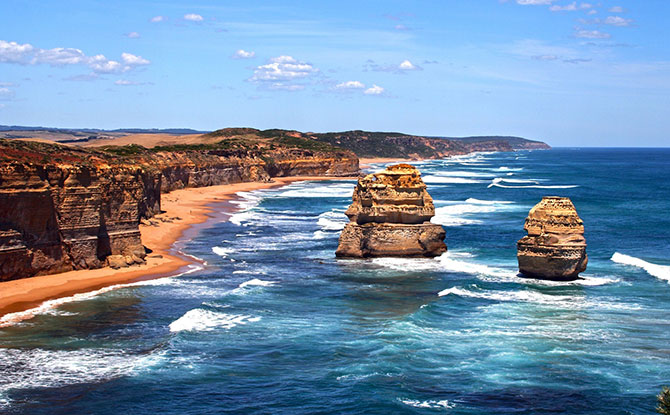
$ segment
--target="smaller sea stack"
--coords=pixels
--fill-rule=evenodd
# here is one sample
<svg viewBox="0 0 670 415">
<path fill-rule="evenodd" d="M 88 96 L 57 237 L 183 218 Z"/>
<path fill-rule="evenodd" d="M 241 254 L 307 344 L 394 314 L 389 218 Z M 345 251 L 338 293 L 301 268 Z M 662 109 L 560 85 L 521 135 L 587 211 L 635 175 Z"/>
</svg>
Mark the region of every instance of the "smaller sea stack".
<svg viewBox="0 0 670 415">
<path fill-rule="evenodd" d="M 570 199 L 565 197 L 547 196 L 531 209 L 525 223 L 524 229 L 529 233 L 517 242 L 519 270 L 525 276 L 542 279 L 566 281 L 578 279 L 578 274 L 585 270 L 587 265 L 586 242 L 584 236 L 584 225 Z"/>
<path fill-rule="evenodd" d="M 383 171 L 360 178 L 353 194 L 353 202 L 346 212 L 350 220 L 341 234 L 336 256 L 358 258 L 392 256 L 427 257 L 438 256 L 447 250 L 444 241 L 446 234 L 442 226 L 430 223 L 430 219 L 434 216 L 435 210 L 432 199 L 428 193 L 419 171 L 414 166 L 407 164 L 400 164 L 389 167 Z"/>
</svg>

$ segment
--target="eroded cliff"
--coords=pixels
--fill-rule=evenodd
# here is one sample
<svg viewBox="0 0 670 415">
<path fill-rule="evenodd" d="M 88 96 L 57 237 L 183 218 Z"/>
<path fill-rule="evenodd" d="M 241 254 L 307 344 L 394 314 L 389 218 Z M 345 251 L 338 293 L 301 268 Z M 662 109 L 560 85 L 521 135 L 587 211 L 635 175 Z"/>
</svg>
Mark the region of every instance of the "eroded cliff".
<svg viewBox="0 0 670 415">
<path fill-rule="evenodd" d="M 0 140 L 0 281 L 78 269 L 97 268 L 107 265 L 116 267 L 142 263 L 145 256 L 138 225 L 143 218 L 149 218 L 160 211 L 160 193 L 186 187 L 198 187 L 254 181 L 270 181 L 272 176 L 315 175 L 341 176 L 358 174 L 358 160 L 353 153 L 332 149 L 312 150 L 287 146 L 222 148 L 195 146 L 170 149 L 147 149 L 140 146 L 110 147 L 97 150 L 26 141 Z"/>
</svg>

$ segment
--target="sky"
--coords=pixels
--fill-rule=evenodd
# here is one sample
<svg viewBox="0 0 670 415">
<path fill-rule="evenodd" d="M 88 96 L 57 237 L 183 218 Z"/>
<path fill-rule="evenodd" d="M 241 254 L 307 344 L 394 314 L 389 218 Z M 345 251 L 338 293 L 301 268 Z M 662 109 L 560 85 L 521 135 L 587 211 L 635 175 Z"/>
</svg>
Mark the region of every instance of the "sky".
<svg viewBox="0 0 670 415">
<path fill-rule="evenodd" d="M 207 131 L 227 127 L 280 128 L 319 132 L 360 129 L 440 136 L 513 135 L 545 141 L 555 146 L 670 146 L 670 1 L 666 0 L 402 0 L 275 1 L 237 0 L 152 1 L 146 0 L 109 1 L 1 0 L 0 5 L 0 124 L 79 128 L 191 128 Z"/>
</svg>

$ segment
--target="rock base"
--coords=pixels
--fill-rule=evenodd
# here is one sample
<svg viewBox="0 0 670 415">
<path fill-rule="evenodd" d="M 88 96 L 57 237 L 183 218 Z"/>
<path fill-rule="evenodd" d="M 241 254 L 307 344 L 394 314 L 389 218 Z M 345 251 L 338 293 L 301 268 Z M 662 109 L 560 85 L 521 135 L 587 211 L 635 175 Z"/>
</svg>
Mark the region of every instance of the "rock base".
<svg viewBox="0 0 670 415">
<path fill-rule="evenodd" d="M 588 259 L 585 246 L 567 247 L 546 246 L 538 245 L 534 242 L 532 237 L 524 237 L 518 243 L 518 253 L 517 257 L 521 274 L 527 277 L 560 281 L 569 281 L 579 279 L 578 274 L 586 270 Z"/>
<path fill-rule="evenodd" d="M 351 221 L 345 227 L 341 234 L 338 248 L 336 252 L 337 257 L 363 258 L 372 257 L 433 257 L 438 256 L 448 250 L 444 241 L 446 233 L 440 225 L 428 223 L 421 224 L 371 223 L 360 225 Z"/>
</svg>

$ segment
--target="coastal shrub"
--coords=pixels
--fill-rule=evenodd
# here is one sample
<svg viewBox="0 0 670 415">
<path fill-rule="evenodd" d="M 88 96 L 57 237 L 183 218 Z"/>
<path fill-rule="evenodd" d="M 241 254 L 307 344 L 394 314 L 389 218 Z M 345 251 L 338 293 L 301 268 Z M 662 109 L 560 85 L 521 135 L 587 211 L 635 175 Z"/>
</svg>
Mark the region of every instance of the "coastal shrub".
<svg viewBox="0 0 670 415">
<path fill-rule="evenodd" d="M 103 152 L 117 156 L 121 156 L 123 157 L 137 155 L 141 154 L 147 151 L 145 147 L 135 144 L 132 144 L 124 146 L 105 146 L 98 148 Z"/>
<path fill-rule="evenodd" d="M 656 410 L 659 414 L 670 415 L 670 388 L 664 386 L 661 392 L 657 397 L 658 403 Z"/>
</svg>

